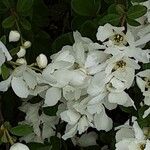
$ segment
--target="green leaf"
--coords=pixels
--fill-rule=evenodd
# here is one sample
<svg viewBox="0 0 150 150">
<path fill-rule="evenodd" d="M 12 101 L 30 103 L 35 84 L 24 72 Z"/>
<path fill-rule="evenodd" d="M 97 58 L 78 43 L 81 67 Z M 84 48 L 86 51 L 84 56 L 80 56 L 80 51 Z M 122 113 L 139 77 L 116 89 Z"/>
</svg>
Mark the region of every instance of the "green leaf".
<svg viewBox="0 0 150 150">
<path fill-rule="evenodd" d="M 97 31 L 98 25 L 99 24 L 95 24 L 94 21 L 91 21 L 89 20 L 87 21 L 83 24 L 82 25 L 80 29 L 80 31 L 82 34 L 82 36 L 85 36 L 91 38 L 92 40 L 96 40 L 96 36 L 95 36 Z"/>
<path fill-rule="evenodd" d="M 1 67 L 1 71 L 2 77 L 5 81 L 9 76 L 10 74 L 9 67 L 8 69 L 4 63 Z"/>
<path fill-rule="evenodd" d="M 119 4 L 115 5 L 117 4 L 113 4 L 109 6 L 111 7 L 108 8 L 108 14 L 121 14 L 121 15 L 125 13 L 124 9 L 125 11 L 125 7 L 123 5 Z"/>
<path fill-rule="evenodd" d="M 136 19 L 142 16 L 147 12 L 147 8 L 145 6 L 141 5 L 134 5 L 136 6 L 131 6 L 128 11 L 127 13 L 127 17 L 132 19 Z"/>
<path fill-rule="evenodd" d="M 20 23 L 25 30 L 31 30 L 31 24 L 27 19 L 23 18 L 22 18 L 20 22 Z"/>
<path fill-rule="evenodd" d="M 71 23 L 72 30 L 78 30 L 81 26 L 88 18 L 88 17 L 81 16 L 77 16 L 75 17 L 74 17 Z"/>
<path fill-rule="evenodd" d="M 50 150 L 60 150 L 61 148 L 61 141 L 58 137 L 54 136 L 53 135 L 50 139 L 52 147 L 52 149 Z"/>
<path fill-rule="evenodd" d="M 31 150 L 51 150 L 51 146 L 46 144 L 39 143 L 31 142 L 33 143 L 28 143 L 27 145 L 30 149 Z"/>
<path fill-rule="evenodd" d="M 56 116 L 56 115 L 58 108 L 58 103 L 57 105 L 50 107 L 44 107 L 43 110 L 46 115 L 51 116 Z"/>
<path fill-rule="evenodd" d="M 71 6 L 74 11 L 78 14 L 84 16 L 95 16 L 98 12 L 100 9 L 101 5 L 101 1 L 99 0 L 72 0 Z"/>
<path fill-rule="evenodd" d="M 10 16 L 6 18 L 5 18 L 2 23 L 3 28 L 10 28 L 14 26 L 15 22 L 15 17 L 14 16 Z"/>
<path fill-rule="evenodd" d="M 27 16 L 29 11 L 31 10 L 33 4 L 33 0 L 18 0 L 17 5 L 17 12 L 20 14 L 24 16 Z"/>
<path fill-rule="evenodd" d="M 12 55 L 11 56 L 17 55 L 16 54 L 19 52 L 20 48 L 21 47 L 17 47 L 12 49 L 8 52 Z"/>
<path fill-rule="evenodd" d="M 2 0 L 2 1 L 6 8 L 11 8 L 11 4 L 10 0 Z"/>
<path fill-rule="evenodd" d="M 139 22 L 133 19 L 127 18 L 127 21 L 129 25 L 133 26 L 137 26 L 141 25 Z"/>
<path fill-rule="evenodd" d="M 61 35 L 54 41 L 52 45 L 53 53 L 55 53 L 57 51 L 61 50 L 63 46 L 68 45 L 72 45 L 74 43 L 73 36 L 71 32 Z"/>
<path fill-rule="evenodd" d="M 142 64 L 142 68 L 145 69 L 143 70 L 150 69 L 150 63 L 144 63 L 146 64 Z"/>
<path fill-rule="evenodd" d="M 17 136 L 24 136 L 29 134 L 33 132 L 33 130 L 31 126 L 27 125 L 19 125 L 11 129 L 10 130 L 11 133 Z"/>
<path fill-rule="evenodd" d="M 0 41 L 4 42 L 2 43 L 6 45 L 6 35 L 3 35 L 0 39 Z"/>
<path fill-rule="evenodd" d="M 105 25 L 103 24 L 109 23 L 115 26 L 117 26 L 119 24 L 120 20 L 120 16 L 116 14 L 107 14 L 109 15 L 105 15 L 99 22 L 100 25 Z"/>
</svg>

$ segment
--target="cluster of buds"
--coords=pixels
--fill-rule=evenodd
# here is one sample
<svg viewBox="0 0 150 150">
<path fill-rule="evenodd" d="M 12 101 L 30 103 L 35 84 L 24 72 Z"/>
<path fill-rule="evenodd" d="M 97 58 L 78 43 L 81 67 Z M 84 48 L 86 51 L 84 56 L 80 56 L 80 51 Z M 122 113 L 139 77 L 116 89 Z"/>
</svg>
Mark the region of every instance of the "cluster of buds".
<svg viewBox="0 0 150 150">
<path fill-rule="evenodd" d="M 24 58 L 26 54 L 26 48 L 27 50 L 30 46 L 31 48 L 31 42 L 30 41 L 26 41 L 23 43 L 22 44 L 20 47 L 20 49 L 17 54 L 18 58 L 16 61 L 18 63 L 23 64 L 27 64 L 26 59 Z M 21 37 L 20 33 L 16 30 L 12 30 L 11 32 L 10 30 L 9 37 L 9 42 L 15 42 L 19 41 Z"/>
</svg>

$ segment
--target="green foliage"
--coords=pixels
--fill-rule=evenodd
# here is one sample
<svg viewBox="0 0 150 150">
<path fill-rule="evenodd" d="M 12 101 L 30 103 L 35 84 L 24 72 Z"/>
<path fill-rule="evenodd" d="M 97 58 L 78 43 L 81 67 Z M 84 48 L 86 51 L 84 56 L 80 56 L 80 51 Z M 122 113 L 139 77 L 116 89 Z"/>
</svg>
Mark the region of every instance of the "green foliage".
<svg viewBox="0 0 150 150">
<path fill-rule="evenodd" d="M 52 47 L 53 52 L 57 52 L 59 50 L 65 45 L 72 45 L 73 43 L 74 42 L 72 33 L 67 33 L 65 34 L 64 34 L 60 36 L 53 42 Z"/>
<path fill-rule="evenodd" d="M 107 14 L 109 15 L 105 15 L 101 20 L 100 18 L 99 24 L 101 25 L 105 25 L 103 24 L 109 23 L 113 25 L 118 26 L 118 25 L 120 21 L 120 16 L 117 14 Z"/>
<path fill-rule="evenodd" d="M 33 0 L 18 0 L 17 5 L 17 11 L 20 15 L 27 16 L 31 10 L 33 2 Z"/>
<path fill-rule="evenodd" d="M 57 105 L 50 107 L 44 107 L 43 110 L 46 115 L 52 116 L 56 116 L 56 115 L 58 108 L 58 103 Z"/>
<path fill-rule="evenodd" d="M 18 125 L 18 126 L 11 128 L 10 131 L 13 135 L 20 136 L 24 136 L 29 134 L 33 132 L 33 130 L 31 126 L 27 125 Z"/>
<path fill-rule="evenodd" d="M 127 17 L 131 19 L 136 19 L 142 16 L 147 12 L 147 8 L 145 6 L 139 5 L 134 5 L 136 6 L 131 6 L 128 11 L 127 13 Z"/>
<path fill-rule="evenodd" d="M 71 5 L 73 10 L 78 14 L 84 16 L 95 16 L 98 12 L 101 6 L 101 4 L 100 0 L 87 0 L 89 1 L 85 0 L 72 0 L 72 1 Z"/>
<path fill-rule="evenodd" d="M 15 22 L 15 17 L 13 16 L 8 16 L 10 17 L 5 18 L 2 23 L 2 26 L 5 28 L 12 28 L 14 26 Z"/>
<path fill-rule="evenodd" d="M 9 77 L 10 73 L 9 69 L 4 63 L 1 68 L 1 72 L 3 80 L 5 80 Z"/>
</svg>

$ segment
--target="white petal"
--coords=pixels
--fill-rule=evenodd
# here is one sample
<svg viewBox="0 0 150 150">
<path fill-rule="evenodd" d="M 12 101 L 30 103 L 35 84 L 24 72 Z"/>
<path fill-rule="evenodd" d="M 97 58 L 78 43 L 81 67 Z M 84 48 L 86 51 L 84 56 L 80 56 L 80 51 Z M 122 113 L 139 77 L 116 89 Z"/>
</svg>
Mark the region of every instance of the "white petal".
<svg viewBox="0 0 150 150">
<path fill-rule="evenodd" d="M 136 139 L 142 140 L 146 139 L 145 138 L 144 134 L 142 130 L 139 126 L 137 122 L 135 121 L 133 125 L 133 127 L 135 134 Z"/>
<path fill-rule="evenodd" d="M 112 28 L 113 27 L 109 24 L 107 24 L 103 26 L 99 26 L 98 31 L 96 35 L 97 39 L 103 42 L 104 41 L 108 38 L 114 34 Z"/>
<path fill-rule="evenodd" d="M 128 95 L 123 91 L 124 92 L 114 93 L 110 93 L 108 96 L 108 101 L 111 103 L 116 103 L 120 105 L 124 105 L 128 99 Z"/>
<path fill-rule="evenodd" d="M 0 68 L 5 61 L 5 57 L 4 53 L 0 50 Z"/>
<path fill-rule="evenodd" d="M 13 77 L 12 80 L 11 84 L 12 88 L 16 94 L 18 96 L 22 98 L 27 98 L 29 94 L 29 91 L 27 85 L 23 80 L 21 77 L 15 78 L 17 77 Z"/>
<path fill-rule="evenodd" d="M 29 150 L 29 148 L 25 145 L 21 143 L 17 143 L 13 144 L 10 148 L 10 150 Z"/>
<path fill-rule="evenodd" d="M 73 125 L 75 126 L 69 126 L 69 129 L 66 128 L 65 134 L 61 137 L 65 140 L 72 137 L 76 134 L 77 130 L 77 124 Z"/>
<path fill-rule="evenodd" d="M 150 69 L 146 69 L 146 70 L 139 72 L 137 75 L 141 77 L 150 77 Z"/>
<path fill-rule="evenodd" d="M 116 137 L 116 142 L 118 142 L 124 139 L 130 138 L 134 138 L 134 134 L 135 134 L 133 130 L 132 129 L 123 127 L 122 129 L 121 127 L 121 129 L 117 131 L 116 135 L 115 139 Z"/>
<path fill-rule="evenodd" d="M 61 89 L 53 87 L 52 87 L 48 89 L 45 96 L 45 102 L 48 106 L 52 106 L 56 105 L 59 100 L 60 100 L 61 96 Z"/>
<path fill-rule="evenodd" d="M 147 34 L 143 37 L 135 42 L 135 46 L 139 46 L 145 44 L 150 41 L 150 33 Z"/>
<path fill-rule="evenodd" d="M 10 61 L 12 58 L 5 45 L 0 41 L 0 50 L 2 50 L 5 55 L 7 59 L 7 61 Z"/>
<path fill-rule="evenodd" d="M 88 132 L 90 133 L 86 133 L 81 136 L 77 142 L 79 146 L 84 147 L 92 146 L 93 145 L 97 145 L 96 141 L 98 137 L 96 133 L 94 132 Z"/>
<path fill-rule="evenodd" d="M 87 120 L 86 116 L 82 116 L 79 121 L 78 124 L 78 128 L 79 134 L 81 134 L 87 130 L 89 126 L 88 120 Z"/>
<path fill-rule="evenodd" d="M 144 150 L 149 150 L 150 148 L 150 141 L 148 139 L 146 142 L 146 146 Z"/>
<path fill-rule="evenodd" d="M 137 76 L 136 79 L 137 84 L 138 86 L 141 90 L 143 93 L 145 90 L 145 88 L 146 82 L 141 79 L 141 78 Z"/>
<path fill-rule="evenodd" d="M 80 114 L 72 110 L 67 110 L 63 112 L 60 114 L 62 120 L 65 120 L 63 121 L 68 122 L 68 124 L 72 125 L 76 123 L 77 123 L 78 119 L 79 121 L 80 115 Z"/>
<path fill-rule="evenodd" d="M 148 108 L 144 113 L 143 118 L 146 118 L 150 113 L 150 108 Z"/>
<path fill-rule="evenodd" d="M 34 89 L 37 84 L 36 78 L 30 73 L 26 71 L 23 73 L 23 75 L 24 79 L 27 84 L 29 87 L 29 88 Z"/>
<path fill-rule="evenodd" d="M 110 118 L 106 115 L 105 111 L 103 111 L 99 114 L 95 114 L 94 119 L 94 123 L 97 130 L 103 130 L 108 131 L 112 129 L 112 122 L 111 118 Z"/>
<path fill-rule="evenodd" d="M 125 139 L 121 141 L 117 143 L 116 143 L 115 147 L 116 145 L 116 150 L 129 150 L 128 146 L 132 141 L 129 139 Z"/>
<path fill-rule="evenodd" d="M 10 86 L 11 82 L 11 77 L 12 79 L 11 75 L 8 79 L 0 82 L 0 91 L 4 91 L 3 92 L 7 91 Z"/>
<path fill-rule="evenodd" d="M 81 66 L 83 66 L 85 62 L 85 51 L 82 43 L 81 42 L 79 43 L 75 43 L 73 46 L 73 48 L 75 52 L 76 58 L 76 62 Z"/>
</svg>

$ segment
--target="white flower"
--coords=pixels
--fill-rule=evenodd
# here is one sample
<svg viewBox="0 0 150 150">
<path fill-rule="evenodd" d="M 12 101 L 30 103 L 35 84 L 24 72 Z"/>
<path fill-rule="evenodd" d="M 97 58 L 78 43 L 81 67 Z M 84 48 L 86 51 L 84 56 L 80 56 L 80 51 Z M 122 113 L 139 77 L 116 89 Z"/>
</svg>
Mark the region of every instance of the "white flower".
<svg viewBox="0 0 150 150">
<path fill-rule="evenodd" d="M 113 76 L 119 80 L 125 83 L 127 88 L 131 87 L 132 84 L 134 79 L 135 73 L 135 69 L 140 69 L 140 66 L 135 62 L 136 61 L 127 57 L 125 57 L 121 54 L 119 55 L 117 55 L 112 57 L 106 61 L 107 65 L 105 71 L 107 76 L 111 74 Z"/>
<path fill-rule="evenodd" d="M 17 55 L 19 58 L 24 57 L 26 53 L 26 49 L 25 48 L 21 46 L 19 52 L 18 51 Z"/>
<path fill-rule="evenodd" d="M 143 92 L 144 99 L 144 103 L 149 106 L 150 106 L 150 69 L 149 69 L 142 71 L 137 74 L 136 80 L 137 84 L 139 87 L 141 91 L 142 92 Z M 150 108 L 148 109 L 144 112 L 143 118 L 144 118 L 148 116 L 150 112 Z"/>
<path fill-rule="evenodd" d="M 39 67 L 40 68 L 45 68 L 46 67 L 48 62 L 47 58 L 44 54 L 40 54 L 36 59 L 37 64 Z"/>
<path fill-rule="evenodd" d="M 38 85 L 41 83 L 40 80 L 41 78 L 42 82 L 43 83 L 44 83 L 44 79 L 42 79 L 41 74 L 38 74 L 27 66 L 25 65 L 24 65 L 17 67 L 12 73 L 12 75 L 6 80 L 0 82 L 0 91 L 7 91 L 10 85 L 12 86 L 12 88 L 16 95 L 22 98 L 26 98 L 30 95 L 34 95 L 35 96 L 41 92 L 46 90 L 48 89 L 47 85 Z"/>
<path fill-rule="evenodd" d="M 124 31 L 124 27 L 115 27 L 109 24 L 105 24 L 107 25 L 101 26 L 98 29 L 97 35 L 97 39 L 103 42 L 104 45 L 106 45 L 106 48 L 104 52 L 114 55 L 123 54 L 124 56 L 131 57 L 135 58 L 136 60 L 144 63 L 148 63 L 149 62 L 150 54 L 150 50 L 143 50 L 141 49 L 141 45 L 144 45 L 149 41 L 150 37 L 150 33 L 148 33 L 142 36 L 136 36 L 131 32 L 129 28 L 128 29 L 125 35 Z"/>
<path fill-rule="evenodd" d="M 7 60 L 8 61 L 10 61 L 12 58 L 7 49 L 5 45 L 0 41 L 0 67 L 1 67 L 3 63 Z"/>
<path fill-rule="evenodd" d="M 29 150 L 29 148 L 25 145 L 21 143 L 17 143 L 13 144 L 10 148 L 10 150 Z"/>
<path fill-rule="evenodd" d="M 18 58 L 16 61 L 16 63 L 23 64 L 21 65 L 25 64 L 26 66 L 27 62 L 25 58 Z"/>
<path fill-rule="evenodd" d="M 26 41 L 23 43 L 23 47 L 26 49 L 29 49 L 27 48 L 31 47 L 31 42 L 30 41 Z"/>
<path fill-rule="evenodd" d="M 116 136 L 117 143 L 116 144 L 116 150 L 146 150 L 150 149 L 150 142 L 144 134 L 144 133 L 140 127 L 139 126 L 137 122 L 135 121 L 133 125 L 133 127 L 129 126 L 125 126 L 121 127 L 119 131 L 117 131 Z"/>
<path fill-rule="evenodd" d="M 23 103 L 23 104 L 20 108 L 20 110 L 26 113 L 25 121 L 21 122 L 21 124 L 28 124 L 32 126 L 34 132 L 30 134 L 21 138 L 21 140 L 26 140 L 26 142 L 35 142 L 37 140 L 36 138 L 38 137 L 38 142 L 42 142 L 43 144 L 44 139 L 48 138 L 55 135 L 55 130 L 54 132 L 55 126 L 58 122 L 58 118 L 55 116 L 48 116 L 43 113 L 39 115 L 39 111 L 42 105 L 42 103 L 31 104 L 29 103 Z M 34 133 L 34 136 L 32 140 L 30 141 L 29 137 L 33 134 Z M 42 131 L 41 129 L 42 126 Z"/>
<path fill-rule="evenodd" d="M 9 37 L 9 42 L 14 42 L 19 41 L 20 37 L 20 33 L 18 31 L 14 30 L 12 30 L 11 32 L 10 30 Z"/>
<path fill-rule="evenodd" d="M 89 102 L 89 104 L 96 104 L 100 102 L 102 102 L 108 109 L 112 109 L 116 108 L 117 104 L 122 105 L 126 107 L 130 106 L 134 106 L 134 104 L 132 100 L 126 92 L 124 91 L 127 87 L 125 83 L 117 78 L 112 76 L 106 77 L 106 76 L 105 72 L 99 72 L 94 76 L 92 80 L 91 85 L 89 85 L 88 89 L 88 93 L 93 97 Z"/>
</svg>

